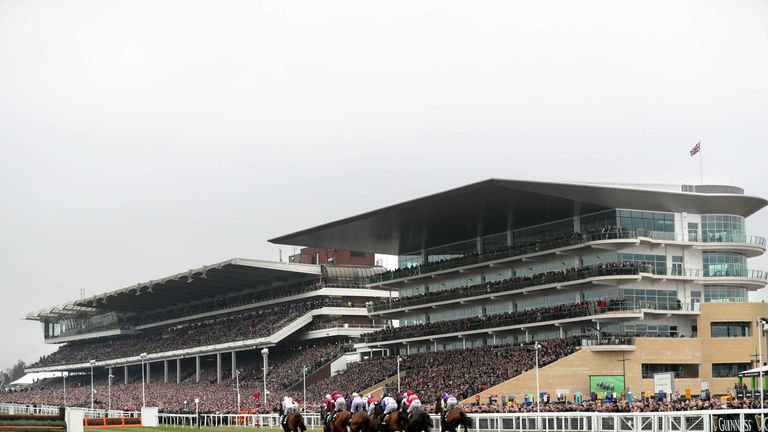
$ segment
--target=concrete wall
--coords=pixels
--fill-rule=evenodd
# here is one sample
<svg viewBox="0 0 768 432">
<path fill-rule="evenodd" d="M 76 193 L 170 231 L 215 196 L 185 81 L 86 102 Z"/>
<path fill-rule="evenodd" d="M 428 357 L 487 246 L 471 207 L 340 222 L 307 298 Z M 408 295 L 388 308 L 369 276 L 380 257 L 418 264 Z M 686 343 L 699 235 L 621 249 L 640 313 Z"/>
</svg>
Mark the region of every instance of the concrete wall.
<svg viewBox="0 0 768 432">
<path fill-rule="evenodd" d="M 701 381 L 708 381 L 712 394 L 724 394 L 738 379 L 734 377 L 712 378 L 712 363 L 749 363 L 758 350 L 757 332 L 755 322 L 760 317 L 768 317 L 768 303 L 704 303 L 697 321 L 698 338 L 636 338 L 634 351 L 603 351 L 604 347 L 584 347 L 577 352 L 540 369 L 540 390 L 554 396 L 557 389 L 568 389 L 570 395 L 580 392 L 589 395 L 589 375 L 623 375 L 622 357 L 626 358 L 626 383 L 629 389 L 638 396 L 642 391 L 653 391 L 653 379 L 642 379 L 642 363 L 683 364 L 699 364 L 698 378 L 676 378 L 675 383 L 676 389 L 683 393 L 689 388 L 693 394 L 699 394 Z M 514 395 L 521 401 L 524 395 L 537 392 L 535 371 L 531 370 L 480 393 L 481 401 L 486 402 L 491 394 Z M 748 321 L 752 323 L 750 337 L 711 338 L 711 322 Z M 765 343 L 762 344 L 764 362 L 768 360 Z M 475 402 L 474 395 L 464 402 Z"/>
</svg>

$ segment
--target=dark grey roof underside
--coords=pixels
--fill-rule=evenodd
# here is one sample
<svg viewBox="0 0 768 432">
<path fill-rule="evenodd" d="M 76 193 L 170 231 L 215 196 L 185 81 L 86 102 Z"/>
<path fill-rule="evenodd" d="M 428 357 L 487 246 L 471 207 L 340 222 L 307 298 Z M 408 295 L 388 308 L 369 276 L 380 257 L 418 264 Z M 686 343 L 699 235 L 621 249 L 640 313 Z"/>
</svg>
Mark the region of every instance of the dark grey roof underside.
<svg viewBox="0 0 768 432">
<path fill-rule="evenodd" d="M 271 243 L 320 247 L 331 247 L 396 255 L 482 236 L 615 208 L 706 214 L 732 214 L 746 217 L 761 209 L 768 203 L 765 199 L 738 194 L 716 193 L 691 193 L 589 184 L 559 183 L 491 179 L 398 204 L 271 239 Z"/>
</svg>

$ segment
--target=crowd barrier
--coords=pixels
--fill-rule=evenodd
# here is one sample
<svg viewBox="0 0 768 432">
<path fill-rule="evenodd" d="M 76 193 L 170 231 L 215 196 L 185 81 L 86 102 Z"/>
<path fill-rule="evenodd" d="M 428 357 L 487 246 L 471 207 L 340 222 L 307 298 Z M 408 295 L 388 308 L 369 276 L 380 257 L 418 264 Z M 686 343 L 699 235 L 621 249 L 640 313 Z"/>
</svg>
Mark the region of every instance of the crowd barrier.
<svg viewBox="0 0 768 432">
<path fill-rule="evenodd" d="M 615 413 L 577 412 L 504 414 L 469 414 L 472 424 L 469 431 L 556 432 L 766 432 L 766 428 L 760 428 L 761 410 L 744 410 L 690 411 Z M 279 427 L 280 417 L 276 415 L 200 414 L 199 419 L 200 427 L 261 427 L 274 428 Z M 197 427 L 198 421 L 194 414 L 159 414 L 159 423 L 166 426 L 183 427 Z M 308 429 L 321 429 L 319 414 L 306 414 L 305 419 Z M 439 431 L 439 416 L 431 415 L 433 430 Z"/>
<path fill-rule="evenodd" d="M 768 410 L 751 409 L 747 410 L 726 410 L 618 413 L 583 412 L 529 413 L 469 414 L 472 424 L 469 431 L 556 432 L 768 432 L 768 428 L 761 427 L 768 415 Z M 199 414 L 172 414 L 158 413 L 158 425 L 184 428 L 209 427 L 257 427 L 280 428 L 280 416 L 276 414 Z M 45 415 L 58 413 L 59 407 L 45 405 L 34 407 L 16 404 L 0 404 L 0 413 L 33 414 Z M 95 410 L 83 409 L 86 417 L 118 417 L 140 417 L 140 412 Z M 305 423 L 309 429 L 320 429 L 322 425 L 319 414 L 306 413 Z M 439 430 L 439 416 L 431 415 L 435 432 Z"/>
</svg>

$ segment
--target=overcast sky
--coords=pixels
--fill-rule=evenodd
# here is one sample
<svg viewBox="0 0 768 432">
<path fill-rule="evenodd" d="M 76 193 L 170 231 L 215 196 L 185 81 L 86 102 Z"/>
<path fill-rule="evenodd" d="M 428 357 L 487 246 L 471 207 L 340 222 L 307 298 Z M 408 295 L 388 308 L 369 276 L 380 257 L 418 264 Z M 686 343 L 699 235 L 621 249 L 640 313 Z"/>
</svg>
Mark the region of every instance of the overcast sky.
<svg viewBox="0 0 768 432">
<path fill-rule="evenodd" d="M 699 183 L 699 161 L 687 153 L 699 139 L 703 142 L 704 182 L 740 185 L 751 195 L 768 197 L 765 169 L 768 138 L 768 1 L 587 1 L 347 1 L 46 1 L 0 0 L 0 338 L 0 367 L 8 367 L 18 358 L 31 362 L 47 351 L 38 322 L 21 321 L 26 313 L 78 298 L 82 287 L 88 296 L 235 257 L 278 259 L 278 248 L 265 239 L 397 202 L 492 177 L 559 181 L 676 182 Z M 748 233 L 768 236 L 768 209 L 749 220 Z M 768 259 L 757 259 L 750 266 L 768 270 Z"/>
</svg>

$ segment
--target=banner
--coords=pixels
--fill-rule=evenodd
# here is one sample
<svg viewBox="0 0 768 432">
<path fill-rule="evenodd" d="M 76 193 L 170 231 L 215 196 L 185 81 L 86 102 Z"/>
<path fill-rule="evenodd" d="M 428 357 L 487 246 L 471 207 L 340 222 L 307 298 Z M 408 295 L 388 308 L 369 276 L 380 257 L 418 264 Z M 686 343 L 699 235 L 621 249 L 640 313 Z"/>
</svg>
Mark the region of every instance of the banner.
<svg viewBox="0 0 768 432">
<path fill-rule="evenodd" d="M 751 414 L 744 414 L 744 426 L 743 431 L 740 427 L 740 414 L 732 414 L 712 415 L 712 432 L 762 432 L 766 429 L 759 427 L 760 423 L 760 414 Z M 768 414 L 765 419 L 768 420 Z"/>
</svg>

